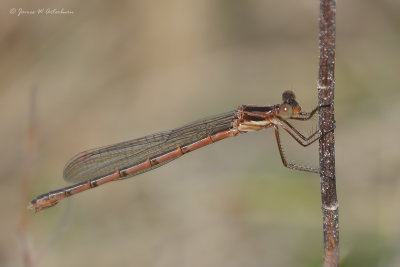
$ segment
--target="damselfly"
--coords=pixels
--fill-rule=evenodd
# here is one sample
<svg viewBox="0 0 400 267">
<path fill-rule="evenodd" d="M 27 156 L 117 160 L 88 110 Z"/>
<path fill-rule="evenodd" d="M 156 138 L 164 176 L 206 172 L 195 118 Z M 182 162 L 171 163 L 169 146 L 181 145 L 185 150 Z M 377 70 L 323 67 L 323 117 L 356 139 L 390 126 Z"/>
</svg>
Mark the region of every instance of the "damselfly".
<svg viewBox="0 0 400 267">
<path fill-rule="evenodd" d="M 63 174 L 66 181 L 75 183 L 74 185 L 46 193 L 37 197 L 29 203 L 29 208 L 38 211 L 54 206 L 62 199 L 112 181 L 128 178 L 154 169 L 171 161 L 187 153 L 229 137 L 252 131 L 256 131 L 266 128 L 274 128 L 275 136 L 283 165 L 291 169 L 318 173 L 318 169 L 288 162 L 283 152 L 280 137 L 280 128 L 286 131 L 302 146 L 308 146 L 320 138 L 321 134 L 318 129 L 306 137 L 287 120 L 298 120 L 303 121 L 311 119 L 318 112 L 319 106 L 310 112 L 301 112 L 301 108 L 292 91 L 285 91 L 282 96 L 282 103 L 270 106 L 240 105 L 236 110 L 190 123 L 182 127 L 171 130 L 149 135 L 144 137 L 82 152 L 71 159 L 66 165 Z"/>
</svg>

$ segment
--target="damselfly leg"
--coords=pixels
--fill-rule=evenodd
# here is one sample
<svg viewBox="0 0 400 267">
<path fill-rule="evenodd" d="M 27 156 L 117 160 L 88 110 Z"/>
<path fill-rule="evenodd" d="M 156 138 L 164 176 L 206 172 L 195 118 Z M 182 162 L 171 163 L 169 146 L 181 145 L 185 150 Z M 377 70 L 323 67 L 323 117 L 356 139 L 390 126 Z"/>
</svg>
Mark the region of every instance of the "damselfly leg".
<svg viewBox="0 0 400 267">
<path fill-rule="evenodd" d="M 289 163 L 286 158 L 282 147 L 279 129 L 279 125 L 299 144 L 304 147 L 306 147 L 312 144 L 316 141 L 320 139 L 324 135 L 328 133 L 322 133 L 318 129 L 314 131 L 307 137 L 302 134 L 290 123 L 285 119 L 277 115 L 277 121 L 280 122 L 273 125 L 275 132 L 275 134 L 279 152 L 281 157 L 282 162 L 284 166 L 291 169 L 310 172 L 319 173 L 319 168 L 315 168 L 308 166 L 301 165 L 296 163 Z M 330 106 L 330 105 L 315 107 L 311 112 L 299 112 L 296 114 L 289 117 L 288 119 L 303 121 L 311 120 L 317 112 L 321 107 Z"/>
</svg>

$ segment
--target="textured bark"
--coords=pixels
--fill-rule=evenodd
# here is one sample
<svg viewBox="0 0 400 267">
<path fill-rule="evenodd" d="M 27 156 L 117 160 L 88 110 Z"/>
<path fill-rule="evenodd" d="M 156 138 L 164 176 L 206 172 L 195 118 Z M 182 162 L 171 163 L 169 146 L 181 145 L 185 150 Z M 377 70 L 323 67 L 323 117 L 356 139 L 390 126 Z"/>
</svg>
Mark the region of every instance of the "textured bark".
<svg viewBox="0 0 400 267">
<path fill-rule="evenodd" d="M 338 217 L 339 208 L 336 191 L 335 160 L 335 148 L 334 129 L 335 125 L 334 114 L 334 94 L 335 78 L 334 74 L 335 58 L 335 45 L 336 27 L 335 23 L 336 7 L 336 0 L 320 0 L 320 27 L 319 46 L 320 50 L 319 61 L 319 74 L 318 87 L 319 105 L 323 106 L 320 111 L 319 120 L 319 126 L 322 133 L 325 133 L 319 142 L 320 172 L 321 185 L 322 207 L 324 242 L 324 266 L 339 266 L 339 215 Z"/>
</svg>

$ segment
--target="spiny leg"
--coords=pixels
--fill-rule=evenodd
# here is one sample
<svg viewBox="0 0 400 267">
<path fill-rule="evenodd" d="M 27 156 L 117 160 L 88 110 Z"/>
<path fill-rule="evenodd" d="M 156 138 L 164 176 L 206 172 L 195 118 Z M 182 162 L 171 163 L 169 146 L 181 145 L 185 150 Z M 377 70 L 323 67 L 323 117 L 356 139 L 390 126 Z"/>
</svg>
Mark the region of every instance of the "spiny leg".
<svg viewBox="0 0 400 267">
<path fill-rule="evenodd" d="M 290 134 L 298 143 L 304 147 L 306 147 L 310 145 L 321 138 L 322 137 L 329 133 L 334 132 L 332 131 L 336 128 L 335 127 L 328 131 L 323 133 L 321 131 L 317 130 L 313 132 L 310 136 L 306 137 L 302 135 L 299 131 L 288 122 L 286 120 L 280 119 L 282 128 Z"/>
<path fill-rule="evenodd" d="M 319 173 L 319 169 L 298 165 L 299 164 L 288 163 L 285 157 L 282 147 L 281 143 L 280 138 L 279 130 L 277 125 L 273 125 L 275 132 L 276 139 L 278 147 L 279 152 L 281 157 L 282 162 L 285 167 L 296 170 L 311 172 L 315 173 Z"/>
<path fill-rule="evenodd" d="M 273 125 L 275 132 L 276 139 L 278 147 L 279 152 L 281 157 L 282 162 L 285 167 L 287 167 L 287 165 L 288 165 L 285 157 L 283 151 L 280 140 L 280 138 L 278 126 L 274 125 Z"/>
<path fill-rule="evenodd" d="M 286 128 L 286 126 L 285 125 L 281 125 L 283 129 L 291 135 L 295 141 L 297 141 L 301 146 L 306 147 L 312 144 L 316 141 L 320 139 L 323 135 L 322 134 L 321 135 L 319 130 L 316 131 L 307 138 L 304 140 L 299 136 L 292 132 L 290 128 Z"/>
<path fill-rule="evenodd" d="M 303 146 L 307 146 L 314 142 L 319 138 L 320 138 L 321 135 L 319 135 L 315 140 L 315 136 L 319 133 L 319 130 L 317 130 L 310 135 L 311 136 L 306 137 L 302 134 L 293 126 L 287 121 L 284 119 L 280 117 L 278 117 L 279 121 L 281 122 L 280 124 L 296 141 Z"/>
</svg>

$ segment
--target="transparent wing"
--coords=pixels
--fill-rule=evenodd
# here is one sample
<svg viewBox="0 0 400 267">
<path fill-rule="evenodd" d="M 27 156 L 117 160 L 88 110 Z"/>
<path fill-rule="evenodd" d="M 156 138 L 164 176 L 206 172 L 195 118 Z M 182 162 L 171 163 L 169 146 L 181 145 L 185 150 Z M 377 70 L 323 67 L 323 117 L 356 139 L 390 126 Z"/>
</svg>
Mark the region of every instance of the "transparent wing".
<svg viewBox="0 0 400 267">
<path fill-rule="evenodd" d="M 230 112 L 207 118 L 188 124 L 179 128 L 145 136 L 140 138 L 82 152 L 73 157 L 66 165 L 63 172 L 64 179 L 69 182 L 76 183 L 103 176 L 114 172 L 143 162 L 150 158 L 164 154 L 177 148 L 197 141 L 215 133 L 231 128 L 235 115 L 235 111 Z M 153 169 L 169 162 L 167 161 L 142 171 L 123 177 L 123 179 L 128 178 Z"/>
</svg>

